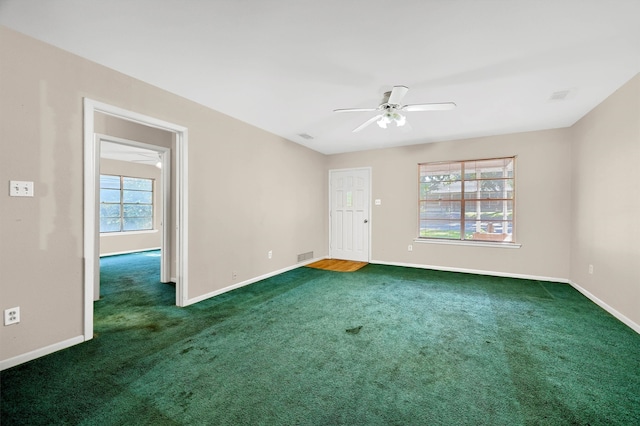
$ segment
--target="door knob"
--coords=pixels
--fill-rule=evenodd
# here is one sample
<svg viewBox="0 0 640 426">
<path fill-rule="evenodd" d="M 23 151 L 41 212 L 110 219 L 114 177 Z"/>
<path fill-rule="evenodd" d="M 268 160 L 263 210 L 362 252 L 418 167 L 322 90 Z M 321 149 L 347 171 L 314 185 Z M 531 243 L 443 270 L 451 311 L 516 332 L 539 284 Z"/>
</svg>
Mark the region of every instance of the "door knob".
<svg viewBox="0 0 640 426">
<path fill-rule="evenodd" d="M 364 219 L 364 222 L 365 224 L 368 223 L 368 219 Z"/>
</svg>

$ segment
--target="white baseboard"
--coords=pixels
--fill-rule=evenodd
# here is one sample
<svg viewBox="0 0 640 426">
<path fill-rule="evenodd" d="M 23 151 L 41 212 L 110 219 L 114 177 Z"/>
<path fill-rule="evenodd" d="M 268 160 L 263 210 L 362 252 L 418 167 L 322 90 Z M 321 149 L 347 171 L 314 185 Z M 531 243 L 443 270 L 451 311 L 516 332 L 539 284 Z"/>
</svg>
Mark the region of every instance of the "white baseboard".
<svg viewBox="0 0 640 426">
<path fill-rule="evenodd" d="M 508 273 L 491 271 L 460 268 L 396 262 L 390 262 L 373 260 L 368 263 L 393 266 L 397 266 L 453 272 L 469 273 L 473 274 L 514 278 L 527 279 L 543 281 L 565 283 L 571 283 L 568 279 L 564 278 L 550 277 L 522 274 Z M 230 286 L 189 299 L 185 303 L 184 307 L 193 304 L 227 292 L 256 282 L 306 265 L 321 260 L 330 258 L 328 256 L 324 256 L 298 263 L 294 265 L 237 283 Z M 176 283 L 176 278 L 172 276 L 171 280 Z"/>
<path fill-rule="evenodd" d="M 564 278 L 540 276 L 535 275 L 521 274 L 502 272 L 461 268 L 437 266 L 420 264 L 415 264 L 396 262 L 390 262 L 371 260 L 370 263 L 375 264 L 406 267 L 435 270 L 439 271 L 467 273 L 481 275 L 505 277 L 543 281 L 563 283 L 570 283 L 569 279 Z"/>
<path fill-rule="evenodd" d="M 619 320 L 632 329 L 637 333 L 640 334 L 640 324 L 636 323 L 606 303 L 576 283 L 572 281 L 569 282 L 570 285 L 599 306 Z"/>
<path fill-rule="evenodd" d="M 320 257 L 304 261 L 288 267 L 240 282 L 209 293 L 186 300 L 184 306 L 187 306 L 216 296 L 247 285 L 287 272 L 317 261 L 327 258 L 328 257 Z"/>
<path fill-rule="evenodd" d="M 15 357 L 0 361 L 0 371 L 4 370 L 52 353 L 75 345 L 85 341 L 84 336 L 81 335 L 76 337 L 59 342 Z"/>
<path fill-rule="evenodd" d="M 491 271 L 467 269 L 463 268 L 445 267 L 420 264 L 413 264 L 397 262 L 389 262 L 373 260 L 369 263 L 376 264 L 417 268 L 451 272 L 457 272 L 514 278 L 528 279 L 533 280 L 564 283 L 569 284 L 589 299 L 629 327 L 640 335 L 640 324 L 636 323 L 603 301 L 588 291 L 569 279 L 521 274 L 508 273 Z"/>
</svg>

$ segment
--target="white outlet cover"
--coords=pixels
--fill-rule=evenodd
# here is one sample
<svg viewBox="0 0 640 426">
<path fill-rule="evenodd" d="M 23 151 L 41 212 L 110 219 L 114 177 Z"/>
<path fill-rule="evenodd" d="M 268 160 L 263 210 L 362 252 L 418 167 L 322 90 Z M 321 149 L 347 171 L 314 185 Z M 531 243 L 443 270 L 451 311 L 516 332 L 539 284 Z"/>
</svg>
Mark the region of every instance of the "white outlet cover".
<svg viewBox="0 0 640 426">
<path fill-rule="evenodd" d="M 5 310 L 4 313 L 4 324 L 5 326 L 18 323 L 20 322 L 20 308 L 18 307 L 13 307 L 15 308 L 10 308 Z"/>
</svg>

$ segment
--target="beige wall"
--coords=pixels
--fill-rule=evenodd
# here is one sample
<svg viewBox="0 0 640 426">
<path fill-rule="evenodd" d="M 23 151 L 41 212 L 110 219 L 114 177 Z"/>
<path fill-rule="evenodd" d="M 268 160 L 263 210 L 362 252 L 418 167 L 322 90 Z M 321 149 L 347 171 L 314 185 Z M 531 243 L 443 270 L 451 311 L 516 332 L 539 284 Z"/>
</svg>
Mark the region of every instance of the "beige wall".
<svg viewBox="0 0 640 426">
<path fill-rule="evenodd" d="M 8 192 L 0 192 L 0 271 L 0 310 L 20 305 L 22 320 L 19 324 L 0 328 L 0 362 L 83 336 L 83 154 L 82 101 L 84 97 L 188 127 L 189 231 L 188 239 L 190 299 L 257 277 L 296 265 L 297 254 L 314 250 L 316 256 L 326 256 L 327 221 L 325 156 L 169 93 L 0 26 L 0 181 L 8 185 L 8 180 L 30 180 L 35 182 L 35 198 L 8 198 Z M 267 259 L 267 250 L 273 250 L 273 259 Z M 237 279 L 232 281 L 232 271 L 237 271 Z"/>
<path fill-rule="evenodd" d="M 166 148 L 173 148 L 174 134 L 171 132 L 143 125 L 119 118 L 96 112 L 94 115 L 94 129 L 95 133 L 117 137 L 117 138 L 126 139 Z"/>
<path fill-rule="evenodd" d="M 148 165 L 102 158 L 100 162 L 100 173 L 105 174 L 154 179 L 154 223 L 153 230 L 149 232 L 119 233 L 120 232 L 100 234 L 100 256 L 105 255 L 160 248 L 162 235 L 161 228 L 162 217 L 161 192 L 160 193 L 161 184 L 160 180 L 161 172 L 157 167 Z"/>
<path fill-rule="evenodd" d="M 532 276 L 543 278 L 567 280 L 569 276 L 570 182 L 571 145 L 566 130 L 552 130 L 410 146 L 329 156 L 328 167 L 332 169 L 372 166 L 372 199 L 381 199 L 382 205 L 373 205 L 371 221 L 372 233 L 372 260 L 447 269 Z M 416 243 L 418 206 L 417 197 L 418 184 L 417 165 L 422 162 L 463 160 L 511 156 L 516 155 L 516 224 L 517 242 L 523 245 L 520 249 Z M 413 244 L 413 252 L 408 251 L 409 244 Z"/>
<path fill-rule="evenodd" d="M 640 326 L 640 191 L 640 74 L 635 77 L 579 121 L 571 130 L 573 141 L 572 209 L 571 280 L 579 286 Z M 593 265 L 593 274 L 588 273 L 589 264 Z"/>
</svg>

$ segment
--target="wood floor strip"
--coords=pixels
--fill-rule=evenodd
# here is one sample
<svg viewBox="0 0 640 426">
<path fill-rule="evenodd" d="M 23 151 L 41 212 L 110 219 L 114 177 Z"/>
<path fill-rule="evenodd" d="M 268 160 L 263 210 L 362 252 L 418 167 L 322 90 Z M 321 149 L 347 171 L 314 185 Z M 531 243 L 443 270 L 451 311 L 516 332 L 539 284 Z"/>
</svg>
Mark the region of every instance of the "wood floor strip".
<svg viewBox="0 0 640 426">
<path fill-rule="evenodd" d="M 368 264 L 367 262 L 360 262 L 347 260 L 335 259 L 325 259 L 310 264 L 305 266 L 312 268 L 332 271 L 341 272 L 352 272 L 356 271 L 360 269 Z"/>
</svg>

